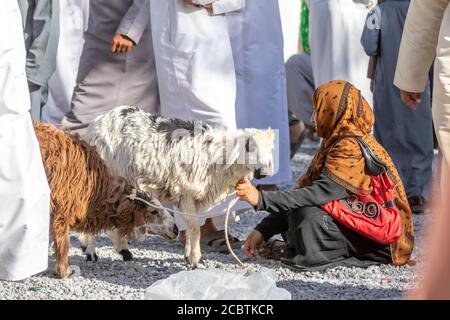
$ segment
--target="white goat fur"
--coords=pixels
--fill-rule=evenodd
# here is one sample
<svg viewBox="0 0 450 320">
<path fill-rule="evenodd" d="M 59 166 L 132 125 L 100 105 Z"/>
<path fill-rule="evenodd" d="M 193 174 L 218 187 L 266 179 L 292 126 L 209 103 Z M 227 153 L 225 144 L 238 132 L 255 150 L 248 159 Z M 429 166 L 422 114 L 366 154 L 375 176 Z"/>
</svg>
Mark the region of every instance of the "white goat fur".
<svg viewBox="0 0 450 320">
<path fill-rule="evenodd" d="M 126 177 L 144 191 L 150 192 L 161 201 L 171 203 L 183 212 L 198 214 L 199 210 L 208 208 L 224 200 L 227 196 L 228 189 L 233 186 L 242 178 L 246 177 L 252 179 L 254 171 L 259 170 L 271 173 L 274 144 L 274 135 L 272 130 L 249 129 L 229 131 L 175 119 L 171 119 L 149 114 L 135 107 L 121 106 L 106 114 L 98 117 L 89 125 L 85 138 L 91 145 L 95 146 L 100 155 L 115 174 Z M 189 266 L 198 267 L 201 259 L 200 244 L 200 227 L 195 217 L 183 216 L 188 227 L 186 234 L 185 256 Z M 253 163 L 249 163 L 249 156 Z"/>
</svg>

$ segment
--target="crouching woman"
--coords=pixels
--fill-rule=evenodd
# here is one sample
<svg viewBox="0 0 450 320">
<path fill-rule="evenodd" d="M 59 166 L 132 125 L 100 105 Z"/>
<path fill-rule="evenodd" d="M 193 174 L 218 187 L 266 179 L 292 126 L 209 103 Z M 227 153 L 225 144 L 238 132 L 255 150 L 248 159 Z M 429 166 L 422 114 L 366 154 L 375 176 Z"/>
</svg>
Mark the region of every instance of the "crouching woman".
<svg viewBox="0 0 450 320">
<path fill-rule="evenodd" d="M 238 196 L 252 205 L 259 211 L 266 211 L 270 213 L 249 235 L 244 245 L 244 253 L 249 256 L 266 255 L 267 251 L 266 242 L 276 234 L 282 234 L 285 241 L 283 263 L 299 271 L 318 270 L 337 265 L 366 266 L 374 264 L 389 264 L 402 265 L 410 262 L 410 256 L 413 248 L 414 234 L 410 208 L 408 204 L 403 185 L 391 159 L 382 146 L 378 144 L 371 134 L 374 123 L 374 116 L 370 106 L 355 87 L 344 81 L 331 81 L 317 89 L 312 99 L 315 110 L 313 117 L 319 135 L 323 141 L 307 172 L 299 181 L 299 189 L 285 192 L 258 192 L 247 179 L 240 181 L 236 187 Z M 367 163 L 358 139 L 364 143 L 383 164 L 389 177 L 396 186 L 394 190 L 394 201 L 400 217 L 401 234 L 395 242 L 388 244 L 378 243 L 340 223 L 323 210 L 322 206 L 332 201 L 348 199 L 350 195 L 372 193 L 371 177 L 368 173 Z"/>
</svg>

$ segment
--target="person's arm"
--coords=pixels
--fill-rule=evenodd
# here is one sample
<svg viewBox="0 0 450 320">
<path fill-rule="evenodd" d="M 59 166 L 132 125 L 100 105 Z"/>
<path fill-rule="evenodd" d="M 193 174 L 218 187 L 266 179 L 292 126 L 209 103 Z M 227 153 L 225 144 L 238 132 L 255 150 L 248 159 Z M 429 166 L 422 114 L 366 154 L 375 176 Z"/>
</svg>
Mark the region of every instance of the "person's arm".
<svg viewBox="0 0 450 320">
<path fill-rule="evenodd" d="M 368 56 L 373 57 L 379 56 L 380 52 L 380 45 L 381 21 L 381 8 L 379 5 L 369 12 L 367 17 L 366 22 L 361 39 L 361 43 L 365 52 Z"/>
<path fill-rule="evenodd" d="M 47 85 L 46 84 L 53 73 L 56 62 L 56 53 L 57 47 L 55 42 L 59 36 L 59 5 L 58 1 L 40 0 L 35 0 L 35 6 L 32 21 L 32 33 L 33 41 L 27 52 L 26 65 L 27 78 L 29 82 L 39 86 Z"/>
<path fill-rule="evenodd" d="M 398 88 L 404 91 L 414 93 L 419 93 L 423 92 L 427 84 L 429 71 L 436 53 L 440 29 L 445 11 L 449 4 L 450 0 L 412 0 L 409 9 L 404 28 L 397 65 L 394 83 Z"/>
<path fill-rule="evenodd" d="M 291 191 L 267 192 L 263 191 L 259 193 L 259 199 L 255 209 L 261 211 L 265 211 L 278 214 L 281 213 L 288 213 L 294 211 L 299 208 L 307 206 L 319 206 L 327 203 L 331 201 L 345 198 L 348 194 L 347 190 L 324 175 L 321 175 L 318 180 L 314 181 L 311 186 Z"/>
<path fill-rule="evenodd" d="M 272 213 L 263 219 L 254 229 L 260 232 L 263 238 L 266 242 L 275 235 L 280 234 L 287 231 L 289 227 L 288 224 L 288 215 L 283 215 Z"/>
<path fill-rule="evenodd" d="M 256 188 L 246 179 L 240 180 L 236 186 L 236 191 L 237 195 L 241 200 L 245 201 L 254 206 L 255 210 L 279 214 L 286 214 L 302 207 L 309 206 L 319 206 L 327 203 L 331 201 L 345 198 L 348 194 L 347 190 L 333 181 L 322 173 L 318 179 L 313 182 L 310 186 L 291 191 L 286 191 L 268 192 L 264 191 L 258 192 Z"/>
<path fill-rule="evenodd" d="M 126 37 L 133 41 L 134 45 L 138 44 L 140 40 L 142 35 L 149 24 L 149 8 L 150 2 L 147 0 L 134 0 L 132 4 L 121 21 L 120 25 L 116 31 L 116 35 L 118 34 Z"/>
</svg>

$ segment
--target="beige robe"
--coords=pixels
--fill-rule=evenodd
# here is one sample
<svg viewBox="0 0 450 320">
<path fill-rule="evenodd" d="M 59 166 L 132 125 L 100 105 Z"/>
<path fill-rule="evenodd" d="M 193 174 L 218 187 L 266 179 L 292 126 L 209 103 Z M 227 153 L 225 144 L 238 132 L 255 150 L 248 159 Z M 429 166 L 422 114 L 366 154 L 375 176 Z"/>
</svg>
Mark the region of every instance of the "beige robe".
<svg viewBox="0 0 450 320">
<path fill-rule="evenodd" d="M 400 89 L 412 92 L 423 92 L 426 86 L 429 70 L 435 57 L 434 87 L 432 112 L 436 132 L 440 146 L 447 164 L 450 164 L 450 37 L 450 0 L 412 0 L 405 25 L 403 34 L 394 83 Z"/>
<path fill-rule="evenodd" d="M 448 254 L 449 236 L 448 228 L 450 219 L 449 210 L 448 194 L 450 154 L 450 22 L 450 0 L 412 0 L 405 25 L 394 84 L 401 89 L 412 92 L 423 92 L 426 85 L 428 71 L 435 57 L 433 104 L 432 110 L 436 133 L 445 161 L 443 161 L 443 173 L 441 179 L 441 190 L 444 190 L 442 198 L 445 202 L 439 206 L 438 200 L 434 199 L 435 206 L 433 211 L 435 216 L 433 222 L 428 231 L 427 261 L 424 267 L 424 276 L 419 285 L 419 291 L 409 298 L 416 299 L 448 299 L 450 289 L 446 276 L 449 266 L 449 258 Z"/>
</svg>

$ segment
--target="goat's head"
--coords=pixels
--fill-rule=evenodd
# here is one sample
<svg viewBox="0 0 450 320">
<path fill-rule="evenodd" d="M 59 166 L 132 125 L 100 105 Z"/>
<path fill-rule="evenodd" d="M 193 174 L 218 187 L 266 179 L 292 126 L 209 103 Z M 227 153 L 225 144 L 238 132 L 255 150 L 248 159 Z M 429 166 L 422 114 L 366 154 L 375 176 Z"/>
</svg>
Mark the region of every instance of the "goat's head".
<svg viewBox="0 0 450 320">
<path fill-rule="evenodd" d="M 134 213 L 134 225 L 136 237 L 140 238 L 146 237 L 148 233 L 156 235 L 159 235 L 172 240 L 176 238 L 178 234 L 178 230 L 175 224 L 174 218 L 172 216 L 167 210 L 163 209 L 161 203 L 155 198 L 148 193 L 143 191 L 134 189 L 132 194 L 130 196 L 131 201 L 135 203 L 140 210 Z"/>
<path fill-rule="evenodd" d="M 274 132 L 270 129 L 266 130 L 252 129 L 246 129 L 242 130 L 239 130 L 234 139 L 234 146 L 230 156 L 227 159 L 228 163 L 243 165 L 250 171 L 249 179 L 255 178 L 260 179 L 274 174 L 274 166 L 273 162 L 274 154 Z"/>
</svg>

